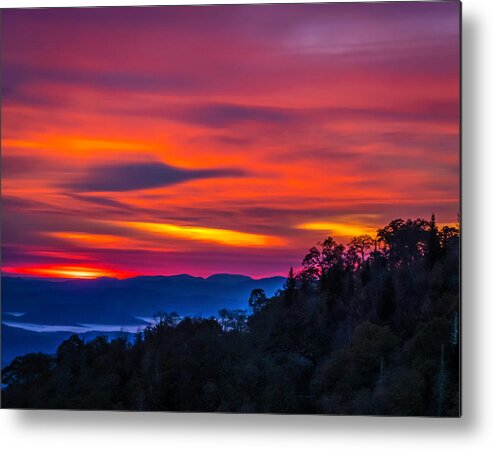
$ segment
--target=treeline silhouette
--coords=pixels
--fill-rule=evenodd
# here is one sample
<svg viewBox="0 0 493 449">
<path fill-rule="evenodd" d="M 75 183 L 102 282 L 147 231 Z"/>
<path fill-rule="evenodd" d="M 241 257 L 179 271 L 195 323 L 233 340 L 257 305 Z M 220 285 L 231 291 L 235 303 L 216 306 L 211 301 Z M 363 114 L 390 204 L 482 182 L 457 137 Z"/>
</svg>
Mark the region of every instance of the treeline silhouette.
<svg viewBox="0 0 493 449">
<path fill-rule="evenodd" d="M 290 270 L 283 289 L 269 299 L 262 290 L 254 290 L 249 298 L 250 312 L 239 310 L 220 310 L 218 318 L 181 318 L 175 313 L 160 313 L 157 323 L 148 327 L 131 342 L 125 336 L 111 341 L 101 337 L 85 342 L 76 334 L 60 345 L 55 355 L 29 354 L 16 358 L 2 373 L 2 407 L 44 408 L 294 413 L 458 416 L 460 412 L 459 396 L 460 374 L 459 301 L 459 226 L 438 228 L 432 215 L 431 220 L 394 220 L 378 231 L 376 240 L 367 235 L 354 238 L 345 247 L 330 237 L 309 250 L 298 273 Z"/>
</svg>

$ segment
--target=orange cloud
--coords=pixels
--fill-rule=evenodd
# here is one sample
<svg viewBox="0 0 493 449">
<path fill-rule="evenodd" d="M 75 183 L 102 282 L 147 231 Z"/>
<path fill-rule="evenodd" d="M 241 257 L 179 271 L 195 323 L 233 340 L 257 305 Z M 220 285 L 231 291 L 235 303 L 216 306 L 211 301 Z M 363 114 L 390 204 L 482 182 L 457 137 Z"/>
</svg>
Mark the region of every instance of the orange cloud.
<svg viewBox="0 0 493 449">
<path fill-rule="evenodd" d="M 376 229 L 361 223 L 348 223 L 326 222 L 309 222 L 307 223 L 303 223 L 295 227 L 298 229 L 314 231 L 322 231 L 334 237 L 349 237 L 358 236 L 364 234 L 375 235 Z"/>
<path fill-rule="evenodd" d="M 181 239 L 195 240 L 231 246 L 245 247 L 266 246 L 278 246 L 283 244 L 282 239 L 275 237 L 258 234 L 248 233 L 232 230 L 193 226 L 184 226 L 165 223 L 131 222 L 119 222 L 120 225 L 155 234 L 160 234 Z"/>
<path fill-rule="evenodd" d="M 153 244 L 143 242 L 136 239 L 113 235 L 103 234 L 97 234 L 82 232 L 53 232 L 45 234 L 47 235 L 74 243 L 83 248 L 107 248 L 112 249 L 119 248 L 139 250 L 140 249 L 151 250 L 155 248 Z"/>
</svg>

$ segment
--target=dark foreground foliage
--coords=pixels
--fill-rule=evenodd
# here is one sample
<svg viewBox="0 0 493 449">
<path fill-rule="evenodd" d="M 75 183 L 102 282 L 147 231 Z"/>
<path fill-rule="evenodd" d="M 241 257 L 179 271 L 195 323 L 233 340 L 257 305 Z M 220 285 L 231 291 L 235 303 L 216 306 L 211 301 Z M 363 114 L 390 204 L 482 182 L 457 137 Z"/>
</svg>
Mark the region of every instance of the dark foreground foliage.
<svg viewBox="0 0 493 449">
<path fill-rule="evenodd" d="M 298 274 L 290 271 L 284 289 L 267 299 L 262 290 L 253 290 L 249 303 L 253 312 L 221 310 L 218 319 L 180 318 L 175 314 L 162 314 L 157 324 L 146 329 L 131 343 L 123 337 L 112 341 L 100 337 L 86 343 L 76 334 L 60 345 L 55 356 L 31 354 L 16 358 L 2 373 L 2 407 L 247 412 L 459 416 L 459 229 L 448 227 L 438 229 L 433 218 L 429 220 L 395 220 L 379 231 L 377 241 L 368 236 L 355 237 L 346 248 L 329 238 L 309 251 Z"/>
</svg>

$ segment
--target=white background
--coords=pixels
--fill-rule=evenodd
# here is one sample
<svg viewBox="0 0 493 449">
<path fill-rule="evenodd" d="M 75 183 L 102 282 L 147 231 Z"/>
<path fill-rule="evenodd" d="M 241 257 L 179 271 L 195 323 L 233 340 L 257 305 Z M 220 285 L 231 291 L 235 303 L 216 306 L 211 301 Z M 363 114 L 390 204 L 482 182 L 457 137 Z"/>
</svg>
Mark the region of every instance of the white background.
<svg viewBox="0 0 493 449">
<path fill-rule="evenodd" d="M 478 447 L 493 447 L 493 334 L 493 299 L 490 294 L 493 281 L 493 238 L 487 234 L 493 224 L 492 210 L 493 150 L 492 142 L 493 120 L 490 105 L 493 100 L 493 0 L 463 0 L 463 418 L 457 419 L 384 418 L 301 416 L 235 415 L 155 413 L 36 411 L 0 410 L 0 446 L 11 448 L 79 448 L 90 449 L 115 447 L 120 449 L 159 446 L 178 448 L 207 448 L 230 447 L 235 449 L 265 447 L 286 449 L 324 447 L 397 449 L 439 447 L 468 449 Z M 177 0 L 173 1 L 131 0 L 109 1 L 99 0 L 2 0 L 1 7 L 120 5 L 146 4 L 231 3 L 235 1 Z"/>
</svg>

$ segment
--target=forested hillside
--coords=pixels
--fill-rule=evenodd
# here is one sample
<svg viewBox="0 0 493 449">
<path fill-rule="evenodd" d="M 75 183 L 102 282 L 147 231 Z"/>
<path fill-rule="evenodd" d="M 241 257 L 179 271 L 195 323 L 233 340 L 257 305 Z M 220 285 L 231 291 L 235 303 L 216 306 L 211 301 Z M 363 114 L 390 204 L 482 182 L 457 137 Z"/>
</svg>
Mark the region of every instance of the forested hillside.
<svg viewBox="0 0 493 449">
<path fill-rule="evenodd" d="M 346 247 L 329 238 L 309 250 L 298 271 L 290 270 L 283 288 L 270 298 L 260 288 L 252 291 L 249 302 L 251 311 L 221 310 L 218 318 L 182 318 L 172 313 L 162 313 L 157 324 L 149 327 L 131 343 L 124 337 L 109 341 L 102 337 L 86 342 L 75 334 L 59 346 L 56 355 L 32 354 L 16 358 L 2 373 L 2 407 L 249 412 L 456 416 L 460 414 L 459 393 L 460 377 L 459 294 L 459 229 L 454 227 L 438 228 L 433 217 L 429 220 L 395 220 L 378 231 L 376 240 L 367 235 L 354 238 Z"/>
</svg>

